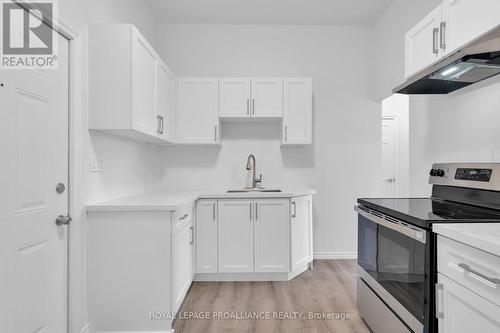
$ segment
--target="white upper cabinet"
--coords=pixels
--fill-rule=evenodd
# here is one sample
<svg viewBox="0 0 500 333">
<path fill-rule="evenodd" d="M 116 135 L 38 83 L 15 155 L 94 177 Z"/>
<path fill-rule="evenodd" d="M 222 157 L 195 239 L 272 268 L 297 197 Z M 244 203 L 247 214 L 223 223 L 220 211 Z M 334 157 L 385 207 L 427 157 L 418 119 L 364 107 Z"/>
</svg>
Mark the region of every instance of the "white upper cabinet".
<svg viewBox="0 0 500 333">
<path fill-rule="evenodd" d="M 283 78 L 252 78 L 252 95 L 251 106 L 252 116 L 257 117 L 282 117 L 283 111 Z"/>
<path fill-rule="evenodd" d="M 407 78 L 424 68 L 430 65 L 440 57 L 441 52 L 439 43 L 440 41 L 441 7 L 441 5 L 430 13 L 421 21 L 408 32 L 405 34 L 405 74 Z"/>
<path fill-rule="evenodd" d="M 268 118 L 266 117 L 278 118 L 282 117 L 283 91 L 283 78 L 221 78 L 219 81 L 219 116 L 225 118 L 242 118 L 255 117 Z"/>
<path fill-rule="evenodd" d="M 255 212 L 254 216 L 255 258 L 255 272 L 288 272 L 290 269 L 290 242 L 289 223 L 290 225 L 289 203 L 288 199 L 265 199 L 261 200 L 255 200 L 254 204 Z"/>
<path fill-rule="evenodd" d="M 157 73 L 157 123 L 157 134 L 163 139 L 171 141 L 172 139 L 172 127 L 174 100 L 174 76 L 162 62 L 158 62 Z"/>
<path fill-rule="evenodd" d="M 496 0 L 443 0 L 442 4 L 431 12 L 405 35 L 405 75 L 407 78 L 438 61 L 443 57 L 457 51 L 465 45 L 482 36 L 500 25 L 500 1 Z"/>
<path fill-rule="evenodd" d="M 284 81 L 284 109 L 283 118 L 282 141 L 282 145 L 300 145 L 312 143 L 312 78 L 286 78 Z"/>
<path fill-rule="evenodd" d="M 159 109 L 165 103 L 171 103 L 172 95 L 168 96 L 170 102 L 160 100 L 164 93 L 163 89 L 170 89 L 163 86 L 162 69 L 169 72 L 153 48 L 134 26 L 127 24 L 98 24 L 89 26 L 89 129 L 98 130 L 147 142 L 156 143 L 166 142 L 166 137 L 160 135 L 161 124 L 160 119 L 161 113 Z"/>
<path fill-rule="evenodd" d="M 219 144 L 220 140 L 220 136 L 218 112 L 218 78 L 178 78 L 176 82 L 176 99 L 175 122 L 175 143 L 200 144 Z"/>
<path fill-rule="evenodd" d="M 251 80 L 248 78 L 221 78 L 219 81 L 219 117 L 246 117 L 250 116 L 251 86 Z"/>
<path fill-rule="evenodd" d="M 500 24 L 500 1 L 496 0 L 444 0 L 442 5 L 443 37 L 443 53 L 447 54 L 455 51 L 467 43 L 479 37 L 485 33 L 496 27 Z"/>
</svg>

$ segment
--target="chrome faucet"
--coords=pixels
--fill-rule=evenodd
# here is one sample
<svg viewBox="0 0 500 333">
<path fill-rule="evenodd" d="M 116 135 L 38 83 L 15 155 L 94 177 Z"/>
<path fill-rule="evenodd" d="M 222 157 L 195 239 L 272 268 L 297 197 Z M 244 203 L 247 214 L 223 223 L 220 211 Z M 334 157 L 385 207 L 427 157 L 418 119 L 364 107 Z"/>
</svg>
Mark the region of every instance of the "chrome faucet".
<svg viewBox="0 0 500 333">
<path fill-rule="evenodd" d="M 262 179 L 262 175 L 261 174 L 259 178 L 256 177 L 256 160 L 254 155 L 250 154 L 248 157 L 246 166 L 246 170 L 252 170 L 252 186 L 250 187 L 245 188 L 247 189 L 254 189 L 261 188 Z"/>
</svg>

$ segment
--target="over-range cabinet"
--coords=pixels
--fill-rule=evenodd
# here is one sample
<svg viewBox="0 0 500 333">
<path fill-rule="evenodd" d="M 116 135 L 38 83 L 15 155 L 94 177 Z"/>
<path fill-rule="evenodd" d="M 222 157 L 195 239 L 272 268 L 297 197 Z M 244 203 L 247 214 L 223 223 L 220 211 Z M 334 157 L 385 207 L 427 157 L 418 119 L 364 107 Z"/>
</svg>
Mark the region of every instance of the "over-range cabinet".
<svg viewBox="0 0 500 333">
<path fill-rule="evenodd" d="M 438 315 L 436 309 L 439 302 L 437 295 L 438 271 L 438 237 L 432 231 L 433 226 L 449 223 L 500 223 L 500 164 L 484 163 L 475 164 L 466 163 L 462 164 L 435 164 L 430 172 L 429 183 L 433 185 L 431 198 L 394 198 L 358 199 L 358 205 L 354 208 L 358 213 L 358 281 L 357 298 L 358 308 L 362 317 L 374 333 L 398 333 L 403 332 L 426 333 L 438 333 L 438 323 L 442 318 L 442 309 Z"/>
</svg>

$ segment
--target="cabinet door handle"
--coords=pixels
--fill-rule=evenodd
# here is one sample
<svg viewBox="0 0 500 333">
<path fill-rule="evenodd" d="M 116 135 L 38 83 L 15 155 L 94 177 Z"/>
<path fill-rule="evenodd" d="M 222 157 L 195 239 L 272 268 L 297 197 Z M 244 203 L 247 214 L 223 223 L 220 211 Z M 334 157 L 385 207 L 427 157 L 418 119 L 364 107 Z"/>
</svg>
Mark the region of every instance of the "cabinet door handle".
<svg viewBox="0 0 500 333">
<path fill-rule="evenodd" d="M 183 216 L 178 219 L 181 221 L 182 221 L 186 219 L 189 215 L 190 214 L 184 214 Z"/>
<path fill-rule="evenodd" d="M 255 115 L 255 99 L 252 99 L 252 114 Z"/>
<path fill-rule="evenodd" d="M 446 50 L 446 27 L 447 23 L 445 22 L 441 22 L 440 25 L 440 47 L 442 50 Z"/>
<path fill-rule="evenodd" d="M 286 125 L 284 129 L 285 135 L 285 142 L 287 142 L 287 127 Z"/>
<path fill-rule="evenodd" d="M 160 134 L 164 134 L 164 117 L 162 116 L 160 117 L 160 121 L 161 127 Z"/>
<path fill-rule="evenodd" d="M 438 40 L 437 42 L 439 32 L 439 28 L 435 28 L 432 30 L 433 36 L 432 47 L 433 53 L 434 55 L 438 55 L 439 51 L 438 46 Z"/>
<path fill-rule="evenodd" d="M 156 130 L 158 135 L 161 134 L 161 116 L 159 115 L 157 115 L 157 130 Z"/>
<path fill-rule="evenodd" d="M 215 125 L 214 130 L 214 142 L 217 142 L 217 133 L 218 127 L 219 126 Z"/>
<path fill-rule="evenodd" d="M 192 225 L 190 228 L 190 243 L 191 245 L 194 244 L 194 228 Z"/>
<path fill-rule="evenodd" d="M 444 289 L 443 284 L 437 283 L 435 286 L 436 298 L 435 303 L 436 301 L 436 318 L 441 319 L 445 318 L 441 307 L 442 303 L 443 289 Z"/>
<path fill-rule="evenodd" d="M 472 275 L 476 276 L 491 283 L 492 284 L 496 287 L 500 285 L 500 279 L 489 277 L 481 273 L 474 270 L 467 264 L 463 263 L 459 263 L 458 266 L 459 267 L 469 274 Z"/>
<path fill-rule="evenodd" d="M 296 216 L 296 202 L 292 202 L 293 207 L 293 211 L 292 216 L 294 219 Z"/>
<path fill-rule="evenodd" d="M 250 210 L 249 208 L 250 214 L 250 220 L 252 220 L 252 203 L 249 203 L 249 206 Z"/>
<path fill-rule="evenodd" d="M 216 219 L 216 204 L 215 201 L 212 205 L 213 217 L 214 222 Z"/>
<path fill-rule="evenodd" d="M 258 204 L 256 201 L 255 206 L 255 219 L 257 222 L 258 218 Z"/>
<path fill-rule="evenodd" d="M 246 103 L 247 109 L 247 115 L 250 115 L 250 107 L 249 103 L 250 105 L 250 101 L 248 98 L 246 102 L 247 104 Z"/>
</svg>

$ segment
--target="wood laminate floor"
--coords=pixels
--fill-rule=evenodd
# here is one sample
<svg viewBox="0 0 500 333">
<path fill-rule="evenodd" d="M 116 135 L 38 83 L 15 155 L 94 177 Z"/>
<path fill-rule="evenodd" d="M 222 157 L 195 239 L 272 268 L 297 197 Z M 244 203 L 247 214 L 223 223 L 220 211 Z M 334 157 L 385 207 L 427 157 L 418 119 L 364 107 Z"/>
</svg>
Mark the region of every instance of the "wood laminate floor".
<svg viewBox="0 0 500 333">
<path fill-rule="evenodd" d="M 370 333 L 357 312 L 355 297 L 356 285 L 355 281 L 356 265 L 355 260 L 314 260 L 314 271 L 308 271 L 288 282 L 194 282 L 179 313 L 187 318 L 177 318 L 174 325 L 175 333 L 318 333 Z M 205 311 L 210 319 L 187 319 L 188 316 L 198 316 Z M 330 317 L 309 319 L 309 312 Z M 233 316 L 233 319 L 213 319 L 220 315 Z M 287 316 L 273 319 L 272 316 Z M 303 313 L 301 318 L 297 313 Z M 268 315 L 272 319 L 265 319 Z"/>
</svg>

